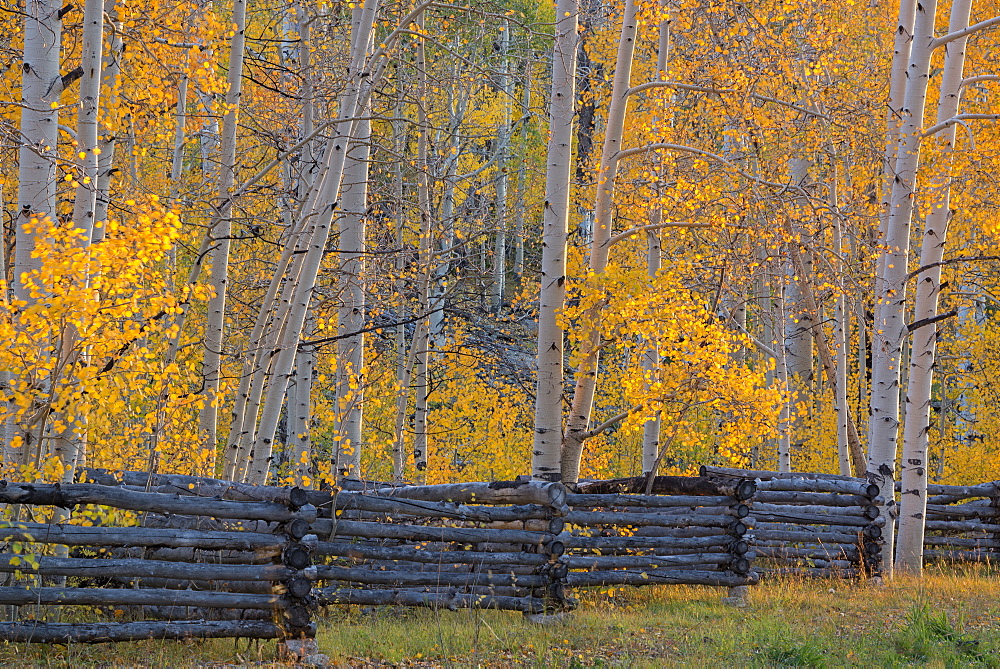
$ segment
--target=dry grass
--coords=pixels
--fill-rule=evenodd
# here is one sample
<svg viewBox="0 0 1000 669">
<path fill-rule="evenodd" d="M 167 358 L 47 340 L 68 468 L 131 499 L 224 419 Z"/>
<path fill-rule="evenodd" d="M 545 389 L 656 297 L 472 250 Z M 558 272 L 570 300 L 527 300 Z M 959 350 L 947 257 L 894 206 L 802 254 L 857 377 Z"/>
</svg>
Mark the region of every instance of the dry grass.
<svg viewBox="0 0 1000 669">
<path fill-rule="evenodd" d="M 563 622 L 545 626 L 531 624 L 515 613 L 497 612 L 338 608 L 328 610 L 320 629 L 319 646 L 338 666 L 517 667 L 653 667 L 676 666 L 702 667 L 779 666 L 826 667 L 854 666 L 877 667 L 1000 667 L 1000 575 L 994 570 L 952 568 L 930 571 L 922 580 L 900 579 L 882 587 L 861 583 L 791 580 L 775 581 L 753 588 L 751 606 L 740 610 L 721 604 L 719 589 L 672 586 L 587 593 L 579 609 Z M 148 642 L 98 646 L 43 647 L 15 646 L 0 648 L 2 666 L 125 666 L 130 667 L 275 666 L 276 644 L 226 640 L 201 642 Z"/>
</svg>

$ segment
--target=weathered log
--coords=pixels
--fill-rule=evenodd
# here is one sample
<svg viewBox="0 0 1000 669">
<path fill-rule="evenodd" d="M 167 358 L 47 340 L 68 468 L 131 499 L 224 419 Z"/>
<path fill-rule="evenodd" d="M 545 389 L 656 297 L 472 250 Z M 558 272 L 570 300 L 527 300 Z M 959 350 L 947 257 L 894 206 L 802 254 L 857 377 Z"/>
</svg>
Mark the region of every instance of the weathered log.
<svg viewBox="0 0 1000 669">
<path fill-rule="evenodd" d="M 865 496 L 852 494 L 817 492 L 785 491 L 778 491 L 760 490 L 754 497 L 753 503 L 764 503 L 788 505 L 815 505 L 833 507 L 884 506 L 884 499 L 880 496 L 871 499 Z"/>
<path fill-rule="evenodd" d="M 775 558 L 786 559 L 790 558 L 821 559 L 860 559 L 860 554 L 856 547 L 835 546 L 828 549 L 821 548 L 805 548 L 779 547 L 755 545 L 754 552 L 761 558 Z M 849 548 L 854 548 L 852 552 Z"/>
<path fill-rule="evenodd" d="M 837 480 L 793 478 L 790 479 L 776 479 L 759 482 L 758 488 L 761 492 L 770 491 L 820 492 L 859 495 L 871 499 L 877 497 L 881 492 L 877 485 L 860 480 L 841 481 Z"/>
<path fill-rule="evenodd" d="M 757 571 L 759 571 L 762 579 L 784 576 L 792 576 L 810 578 L 836 578 L 840 579 L 857 578 L 866 572 L 856 568 L 840 569 L 796 567 L 763 568 L 758 566 Z"/>
<path fill-rule="evenodd" d="M 733 503 L 729 505 L 702 507 L 697 506 L 681 507 L 665 507 L 653 509 L 645 507 L 626 507 L 614 509 L 604 509 L 599 507 L 591 510 L 599 512 L 615 512 L 666 515 L 670 516 L 683 515 L 727 516 L 739 519 L 749 517 L 752 508 L 746 503 Z M 587 509 L 578 508 L 576 510 L 583 511 Z"/>
<path fill-rule="evenodd" d="M 358 493 L 342 492 L 331 498 L 331 506 L 325 509 L 334 508 L 338 510 L 357 510 L 401 516 L 430 517 L 482 522 L 526 520 L 524 519 L 550 519 L 556 514 L 553 506 L 538 504 L 531 504 L 512 506 L 488 506 L 463 504 L 447 501 L 439 502 L 376 496 Z"/>
<path fill-rule="evenodd" d="M 295 487 L 261 486 L 204 477 L 174 474 L 152 474 L 132 471 L 116 472 L 100 469 L 82 468 L 77 470 L 77 480 L 84 480 L 108 486 L 122 485 L 153 489 L 157 492 L 204 497 L 218 497 L 228 500 L 246 502 L 275 502 L 295 508 L 311 503 L 318 506 L 317 502 L 329 497 L 329 493 L 310 491 Z"/>
<path fill-rule="evenodd" d="M 734 524 L 734 517 L 723 515 L 641 513 L 610 512 L 600 511 L 593 512 L 573 510 L 565 518 L 566 522 L 572 525 L 592 527 L 614 525 L 620 526 L 643 527 L 648 526 L 682 528 L 691 527 L 714 528 L 727 528 Z M 744 517 L 743 522 L 748 525 L 752 523 L 752 519 Z"/>
<path fill-rule="evenodd" d="M 243 608 L 274 609 L 283 607 L 278 596 L 220 592 L 207 592 L 160 589 L 111 589 L 43 587 L 35 588 L 13 587 L 0 587 L 0 604 L 20 606 L 33 604 L 42 605 L 144 605 L 191 606 L 217 608 Z"/>
<path fill-rule="evenodd" d="M 218 532 L 189 530 L 160 529 L 136 527 L 88 527 L 58 524 L 20 523 L 3 522 L 0 526 L 0 541 L 15 541 L 82 546 L 118 547 L 131 546 L 180 547 L 198 548 L 208 550 L 226 550 L 249 551 L 265 548 L 280 547 L 288 541 L 283 537 L 249 532 Z"/>
<path fill-rule="evenodd" d="M 336 542 L 319 542 L 315 550 L 316 555 L 338 556 L 356 559 L 401 560 L 432 564 L 504 564 L 518 562 L 528 565 L 541 565 L 548 562 L 548 557 L 544 554 L 448 550 L 431 550 L 406 547 L 388 547 L 358 543 Z"/>
<path fill-rule="evenodd" d="M 860 539 L 860 532 L 849 532 L 829 531 L 825 528 L 805 526 L 791 526 L 792 528 L 761 526 L 754 529 L 750 542 L 766 540 L 782 541 L 787 543 L 816 542 L 833 545 L 842 544 L 856 544 Z"/>
<path fill-rule="evenodd" d="M 568 549 L 608 550 L 623 549 L 667 549 L 679 547 L 696 547 L 698 541 L 705 540 L 703 547 L 727 546 L 736 540 L 732 537 L 720 535 L 709 537 L 696 537 L 692 538 L 678 537 L 603 537 L 569 536 L 560 534 L 560 539 Z"/>
<path fill-rule="evenodd" d="M 717 552 L 686 555 L 656 556 L 565 556 L 559 561 L 570 569 L 589 570 L 601 570 L 631 568 L 648 568 L 653 569 L 693 565 L 726 565 L 734 560 L 734 554 Z"/>
<path fill-rule="evenodd" d="M 971 518 L 994 519 L 1000 517 L 1000 508 L 987 505 L 980 506 L 960 505 L 937 505 L 927 504 L 926 511 L 928 519 L 932 517 L 950 518 Z"/>
<path fill-rule="evenodd" d="M 964 499 L 1000 497 L 1000 481 L 993 481 L 969 486 L 946 485 L 940 484 L 927 484 L 928 503 L 941 504 Z M 895 489 L 897 493 L 902 492 L 902 485 L 900 481 L 895 481 Z M 948 502 L 936 500 L 932 501 L 930 497 L 950 498 Z"/>
<path fill-rule="evenodd" d="M 862 507 L 840 507 L 809 505 L 789 505 L 754 502 L 753 507 L 754 514 L 759 516 L 793 514 L 797 516 L 810 516 L 824 518 L 837 524 L 838 520 L 844 518 L 860 519 L 867 523 L 879 517 L 880 513 L 877 507 L 866 505 Z"/>
<path fill-rule="evenodd" d="M 749 500 L 757 489 L 756 484 L 751 480 L 734 480 L 727 481 L 701 477 L 669 476 L 655 476 L 651 492 L 669 495 L 723 496 L 732 497 L 739 501 Z M 578 485 L 578 492 L 585 494 L 614 494 L 631 493 L 644 494 L 647 488 L 648 476 L 640 476 L 600 481 L 581 481 Z"/>
<path fill-rule="evenodd" d="M 808 472 L 808 473 L 793 472 L 789 473 L 763 470 L 743 470 L 718 466 L 702 465 L 700 469 L 700 475 L 704 477 L 719 476 L 734 478 L 759 479 L 763 480 L 799 478 L 844 481 L 861 481 L 864 479 L 841 475 Z"/>
<path fill-rule="evenodd" d="M 150 547 L 116 548 L 111 551 L 111 555 L 116 558 L 141 559 L 162 561 L 244 565 L 259 564 L 268 564 L 281 554 L 282 545 L 253 550 L 251 551 L 212 550 L 206 550 L 195 548 L 160 548 Z"/>
<path fill-rule="evenodd" d="M 565 525 L 565 521 L 563 517 L 548 519 L 532 519 L 508 521 L 495 521 L 484 524 L 485 528 L 496 529 L 505 529 L 522 530 L 534 532 L 541 532 L 549 534 L 557 534 L 563 531 Z"/>
<path fill-rule="evenodd" d="M 517 505 L 535 504 L 553 508 L 555 514 L 559 515 L 566 505 L 566 492 L 564 487 L 558 483 L 522 480 L 508 482 L 476 483 L 467 483 L 381 488 L 375 491 L 376 496 L 431 502 L 452 502 L 460 504 Z"/>
<path fill-rule="evenodd" d="M 595 494 L 567 493 L 567 503 L 570 507 L 581 508 L 598 508 L 643 507 L 653 508 L 670 507 L 706 507 L 727 506 L 734 503 L 733 497 L 726 495 L 705 496 L 687 495 L 655 495 L 633 494 Z"/>
<path fill-rule="evenodd" d="M 402 590 L 362 590 L 331 587 L 315 592 L 315 601 L 319 606 L 339 604 L 416 606 L 455 610 L 465 608 L 495 609 L 521 611 L 531 613 L 540 613 L 546 610 L 546 603 L 544 599 L 529 597 L 506 597 L 486 595 L 473 595 L 462 593 L 425 593 Z"/>
<path fill-rule="evenodd" d="M 384 585 L 401 587 L 420 586 L 449 586 L 486 585 L 536 587 L 543 587 L 552 581 L 546 575 L 520 575 L 507 573 L 485 572 L 480 571 L 459 573 L 452 573 L 432 571 L 419 572 L 405 571 L 380 571 L 363 568 L 352 568 L 318 565 L 317 570 L 320 579 L 375 585 Z"/>
<path fill-rule="evenodd" d="M 137 587 L 139 591 L 153 589 L 180 590 L 188 590 L 198 592 L 244 593 L 259 595 L 279 595 L 284 593 L 284 588 L 281 584 L 264 581 L 238 581 L 202 580 L 167 578 L 158 577 L 134 579 L 123 577 L 109 580 L 114 587 L 126 588 Z"/>
<path fill-rule="evenodd" d="M 637 528 L 634 535 L 638 537 L 646 536 L 651 537 L 671 537 L 688 538 L 727 535 L 731 537 L 741 537 L 749 530 L 747 520 L 754 521 L 749 518 L 735 521 L 727 528 L 697 527 L 687 527 L 675 528 L 655 526 L 641 527 Z"/>
<path fill-rule="evenodd" d="M 187 497 L 174 494 L 135 492 L 116 487 L 91 484 L 48 484 L 0 482 L 0 503 L 52 506 L 68 508 L 84 504 L 96 504 L 131 510 L 206 516 L 218 518 L 276 521 L 287 521 L 298 517 L 310 522 L 316 518 L 316 508 L 308 504 L 295 512 L 283 504 L 271 502 L 239 502 L 225 501 L 219 498 Z"/>
<path fill-rule="evenodd" d="M 179 621 L 198 620 L 237 621 L 274 621 L 276 611 L 264 609 L 222 609 L 198 607 L 150 606 L 143 606 L 134 608 L 144 618 L 154 620 Z"/>
<path fill-rule="evenodd" d="M 938 545 L 977 548 L 987 548 L 1000 549 L 1000 539 L 995 539 L 991 537 L 983 537 L 979 538 L 963 537 L 931 536 L 926 536 L 924 541 L 925 545 Z"/>
<path fill-rule="evenodd" d="M 692 570 L 670 570 L 658 569 L 645 571 L 605 571 L 571 572 L 566 576 L 566 584 L 571 587 L 623 585 L 685 584 L 696 585 L 727 586 L 750 585 L 757 583 L 759 579 L 754 571 L 743 576 L 720 571 Z"/>
<path fill-rule="evenodd" d="M 313 525 L 313 531 L 320 536 L 379 538 L 400 539 L 410 541 L 447 541 L 465 543 L 498 542 L 535 545 L 540 545 L 550 540 L 553 536 L 545 533 L 514 530 L 498 530 L 483 528 L 472 528 L 408 525 L 393 525 L 382 523 L 318 519 Z"/>
<path fill-rule="evenodd" d="M 1000 532 L 1000 518 L 996 522 L 974 521 L 952 521 L 930 520 L 925 520 L 925 530 L 930 531 L 980 532 L 991 533 L 995 533 Z"/>
<path fill-rule="evenodd" d="M 16 571 L 46 575 L 64 575 L 82 577 L 113 578 L 157 578 L 234 581 L 282 581 L 295 575 L 295 571 L 279 565 L 262 565 L 190 564 L 138 559 L 66 558 L 39 556 L 29 563 L 24 556 L 0 555 L 0 573 L 12 573 Z"/>
<path fill-rule="evenodd" d="M 168 640 L 218 638 L 241 638 L 274 639 L 283 637 L 284 633 L 280 627 L 271 622 L 257 621 L 216 621 L 197 620 L 172 622 L 152 621 L 117 623 L 50 623 L 36 622 L 0 623 L 0 640 L 11 643 L 40 643 L 53 644 L 121 642 L 151 639 Z"/>
<path fill-rule="evenodd" d="M 1000 562 L 1000 551 L 992 550 L 979 551 L 975 550 L 947 550 L 925 549 L 923 554 L 925 559 L 932 560 L 944 560 L 958 562 L 990 562 L 995 563 Z"/>
<path fill-rule="evenodd" d="M 401 560 L 432 564 L 504 564 L 518 562 L 528 565 L 541 565 L 548 562 L 548 558 L 545 554 L 442 550 L 430 550 L 407 547 L 387 547 L 357 543 L 335 542 L 319 542 L 315 550 L 316 555 L 338 556 L 356 559 Z"/>
<path fill-rule="evenodd" d="M 884 516 L 873 519 L 865 517 L 854 517 L 842 514 L 837 516 L 816 514 L 802 513 L 795 511 L 795 507 L 785 507 L 782 511 L 754 513 L 757 520 L 757 526 L 762 527 L 767 523 L 799 524 L 806 525 L 824 525 L 830 527 L 865 527 L 869 525 L 883 526 L 885 522 Z"/>
</svg>

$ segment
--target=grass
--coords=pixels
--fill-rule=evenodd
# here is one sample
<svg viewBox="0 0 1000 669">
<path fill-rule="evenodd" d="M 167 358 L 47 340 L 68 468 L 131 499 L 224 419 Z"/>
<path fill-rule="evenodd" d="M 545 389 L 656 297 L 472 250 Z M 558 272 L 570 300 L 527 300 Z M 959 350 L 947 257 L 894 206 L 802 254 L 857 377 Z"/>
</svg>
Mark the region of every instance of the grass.
<svg viewBox="0 0 1000 669">
<path fill-rule="evenodd" d="M 955 568 L 929 571 L 922 580 L 900 578 L 885 586 L 849 582 L 792 580 L 773 581 L 753 588 L 750 606 L 740 609 L 722 605 L 718 588 L 670 586 L 585 592 L 580 608 L 564 621 L 540 627 L 508 612 L 436 611 L 394 608 L 330 608 L 320 625 L 319 647 L 340 667 L 396 666 L 417 667 L 837 667 L 1000 667 L 1000 579 L 995 571 Z M 141 666 L 145 667 L 244 666 L 276 666 L 276 644 L 221 640 L 201 642 L 147 642 L 99 646 L 42 647 L 0 646 L 0 666 Z"/>
</svg>

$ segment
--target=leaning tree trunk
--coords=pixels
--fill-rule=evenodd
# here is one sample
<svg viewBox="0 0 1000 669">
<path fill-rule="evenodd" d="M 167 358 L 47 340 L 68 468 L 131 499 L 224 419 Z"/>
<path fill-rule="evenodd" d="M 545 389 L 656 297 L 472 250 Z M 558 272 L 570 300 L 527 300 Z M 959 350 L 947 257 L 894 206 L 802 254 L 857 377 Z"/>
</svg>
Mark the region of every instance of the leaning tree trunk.
<svg viewBox="0 0 1000 669">
<path fill-rule="evenodd" d="M 868 475 L 881 482 L 887 504 L 883 507 L 885 520 L 883 554 L 884 575 L 892 577 L 895 521 L 894 484 L 899 422 L 899 393 L 901 356 L 906 334 L 906 276 L 908 264 L 914 189 L 917 170 L 933 40 L 937 0 L 928 0 L 918 5 L 908 68 L 906 89 L 901 108 L 902 121 L 895 152 L 895 173 L 878 275 L 876 279 L 876 311 L 872 339 L 872 383 L 870 405 Z"/>
<path fill-rule="evenodd" d="M 366 66 L 368 51 L 378 0 L 366 0 L 352 41 L 348 88 L 341 97 L 339 113 L 340 122 L 335 126 L 333 138 L 328 142 L 324 171 L 310 197 L 315 194 L 317 216 L 312 216 L 313 207 L 305 206 L 302 211 L 311 218 L 305 237 L 308 241 L 307 247 L 295 266 L 292 295 L 279 337 L 253 446 L 250 467 L 246 477 L 250 482 L 258 484 L 266 483 L 270 468 L 273 444 L 290 373 L 325 251 L 334 214 L 338 209 L 347 150 L 355 131 L 354 119 L 360 106 L 364 106 L 361 89 L 371 75 Z"/>
<path fill-rule="evenodd" d="M 941 286 L 940 276 L 950 212 L 951 167 L 957 124 L 951 124 L 938 136 L 942 146 L 942 166 L 932 184 L 933 203 L 926 215 L 921 247 L 919 267 L 926 268 L 917 277 L 913 322 L 926 324 L 914 331 L 912 338 L 903 437 L 901 510 L 895 568 L 918 575 L 922 570 L 927 488 L 927 455 L 929 446 L 930 412 L 937 327 L 935 323 Z M 963 84 L 966 38 L 959 38 L 949 45 L 946 52 L 937 110 L 937 123 L 947 121 L 958 114 Z M 949 21 L 949 33 L 966 28 L 969 24 L 972 0 L 954 0 Z"/>
<path fill-rule="evenodd" d="M 228 68 L 228 85 L 222 127 L 220 166 L 217 198 L 219 207 L 213 218 L 211 233 L 213 242 L 210 281 L 213 293 L 207 305 L 208 313 L 204 342 L 205 349 L 203 366 L 206 400 L 201 412 L 199 423 L 200 448 L 214 457 L 217 444 L 217 422 L 224 339 L 224 332 L 233 205 L 231 191 L 235 182 L 237 122 L 240 104 L 245 44 L 246 0 L 233 0 L 232 22 L 236 25 L 231 41 Z"/>
<path fill-rule="evenodd" d="M 612 232 L 613 200 L 620 151 L 628 105 L 631 72 L 637 28 L 635 0 L 626 0 L 604 140 L 601 162 L 597 179 L 597 192 L 594 209 L 594 227 L 589 266 L 593 275 L 601 275 L 607 270 Z M 561 459 L 561 473 L 563 482 L 574 483 L 578 482 L 583 443 L 587 438 L 597 380 L 600 345 L 600 325 L 602 302 L 598 301 L 582 318 L 582 327 L 586 328 L 585 336 L 581 338 L 581 362 L 577 373 L 572 403 L 565 431 Z"/>
</svg>

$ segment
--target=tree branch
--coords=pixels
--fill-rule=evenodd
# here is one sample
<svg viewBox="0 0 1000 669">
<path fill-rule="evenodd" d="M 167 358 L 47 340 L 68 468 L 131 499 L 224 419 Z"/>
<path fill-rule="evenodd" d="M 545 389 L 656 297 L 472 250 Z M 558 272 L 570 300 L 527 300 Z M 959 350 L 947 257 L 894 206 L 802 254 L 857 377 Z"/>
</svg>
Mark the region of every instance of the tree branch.
<svg viewBox="0 0 1000 669">
<path fill-rule="evenodd" d="M 918 329 L 947 319 L 957 315 L 959 311 L 953 310 L 946 313 L 923 319 L 911 323 L 907 325 L 907 329 L 908 333 L 911 333 Z"/>
<path fill-rule="evenodd" d="M 931 49 L 936 49 L 944 45 L 961 38 L 989 28 L 1000 23 L 1000 16 L 997 16 L 969 26 L 965 28 L 942 36 L 935 39 L 931 42 Z"/>
</svg>

